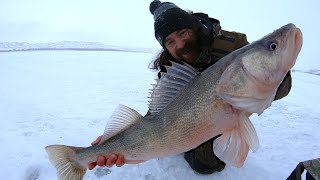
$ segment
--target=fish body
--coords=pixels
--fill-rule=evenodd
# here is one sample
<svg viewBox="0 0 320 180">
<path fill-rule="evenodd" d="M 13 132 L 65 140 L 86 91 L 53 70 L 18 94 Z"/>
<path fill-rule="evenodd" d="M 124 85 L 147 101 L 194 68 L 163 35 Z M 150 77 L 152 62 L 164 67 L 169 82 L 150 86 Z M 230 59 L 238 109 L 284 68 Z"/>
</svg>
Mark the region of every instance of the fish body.
<svg viewBox="0 0 320 180">
<path fill-rule="evenodd" d="M 172 61 L 172 66 L 167 66 L 167 72 L 162 74 L 161 78 L 153 88 L 149 107 L 151 114 L 144 117 L 134 110 L 120 104 L 111 117 L 106 127 L 102 140 L 99 145 L 87 147 L 76 147 L 60 145 L 51 145 L 46 147 L 49 158 L 56 168 L 59 179 L 82 179 L 89 163 L 96 161 L 98 156 L 108 156 L 112 154 L 120 154 L 124 156 L 126 163 L 176 155 L 187 151 L 218 135 L 222 135 L 214 141 L 213 152 L 221 159 L 228 164 L 239 167 L 243 165 L 250 149 L 256 151 L 259 146 L 259 141 L 255 130 L 249 118 L 252 113 L 260 114 L 269 107 L 274 99 L 277 89 L 288 71 L 293 67 L 302 46 L 302 32 L 292 24 L 288 24 L 259 40 L 237 50 L 224 57 L 201 73 L 185 63 L 179 64 Z"/>
</svg>

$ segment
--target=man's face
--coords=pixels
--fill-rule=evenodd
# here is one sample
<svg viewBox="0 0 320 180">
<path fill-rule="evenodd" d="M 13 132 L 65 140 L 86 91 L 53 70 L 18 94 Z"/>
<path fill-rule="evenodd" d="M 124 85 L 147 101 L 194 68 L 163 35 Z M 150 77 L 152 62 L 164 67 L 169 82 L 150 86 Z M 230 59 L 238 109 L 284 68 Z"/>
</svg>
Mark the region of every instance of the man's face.
<svg viewBox="0 0 320 180">
<path fill-rule="evenodd" d="M 192 64 L 198 57 L 200 52 L 199 53 L 199 48 L 197 42 L 196 37 L 192 29 L 182 29 L 177 31 L 176 31 L 168 35 L 165 40 L 165 46 L 173 57 L 178 60 L 184 60 L 187 62 Z"/>
</svg>

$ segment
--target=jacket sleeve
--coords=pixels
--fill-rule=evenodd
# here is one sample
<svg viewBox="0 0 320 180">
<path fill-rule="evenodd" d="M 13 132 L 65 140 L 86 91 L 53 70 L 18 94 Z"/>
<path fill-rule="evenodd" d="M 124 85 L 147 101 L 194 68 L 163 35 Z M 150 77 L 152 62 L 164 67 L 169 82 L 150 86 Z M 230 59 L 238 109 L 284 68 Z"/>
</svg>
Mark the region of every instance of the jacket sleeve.
<svg viewBox="0 0 320 180">
<path fill-rule="evenodd" d="M 291 89 L 292 84 L 292 80 L 291 73 L 290 70 L 286 75 L 284 79 L 278 88 L 276 95 L 274 100 L 277 100 L 282 98 L 288 95 Z"/>
<path fill-rule="evenodd" d="M 144 117 L 151 115 L 150 108 L 145 115 Z"/>
<path fill-rule="evenodd" d="M 238 40 L 236 41 L 235 48 L 236 49 L 240 48 L 250 43 L 248 42 L 246 34 L 239 33 L 237 34 L 238 38 L 237 38 Z"/>
</svg>

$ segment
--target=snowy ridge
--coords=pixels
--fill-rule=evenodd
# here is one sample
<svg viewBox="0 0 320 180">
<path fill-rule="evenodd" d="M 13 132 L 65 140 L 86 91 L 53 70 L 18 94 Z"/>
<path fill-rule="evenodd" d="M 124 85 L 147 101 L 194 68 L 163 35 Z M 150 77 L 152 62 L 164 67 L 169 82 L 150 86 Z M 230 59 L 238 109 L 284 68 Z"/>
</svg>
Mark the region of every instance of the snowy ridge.
<svg viewBox="0 0 320 180">
<path fill-rule="evenodd" d="M 320 69 L 316 69 L 302 70 L 298 70 L 294 69 L 291 71 L 296 72 L 298 72 L 311 74 L 320 76 Z"/>
<path fill-rule="evenodd" d="M 17 42 L 0 42 L 0 52 L 7 52 L 28 51 L 47 51 L 64 50 L 85 51 L 119 51 L 134 52 L 153 53 L 157 52 L 157 49 L 138 47 L 131 47 L 117 46 L 109 45 L 99 42 L 95 42 L 75 41 L 62 41 L 58 42 L 39 43 Z"/>
</svg>

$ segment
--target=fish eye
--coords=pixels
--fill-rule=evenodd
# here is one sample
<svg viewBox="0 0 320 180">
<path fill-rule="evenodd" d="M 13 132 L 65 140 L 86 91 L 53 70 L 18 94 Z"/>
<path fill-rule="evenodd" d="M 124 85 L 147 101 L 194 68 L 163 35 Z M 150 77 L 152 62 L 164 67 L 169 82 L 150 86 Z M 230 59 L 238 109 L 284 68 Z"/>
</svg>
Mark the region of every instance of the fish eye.
<svg viewBox="0 0 320 180">
<path fill-rule="evenodd" d="M 276 42 L 271 42 L 269 46 L 269 49 L 273 51 L 277 49 L 278 45 Z"/>
</svg>

